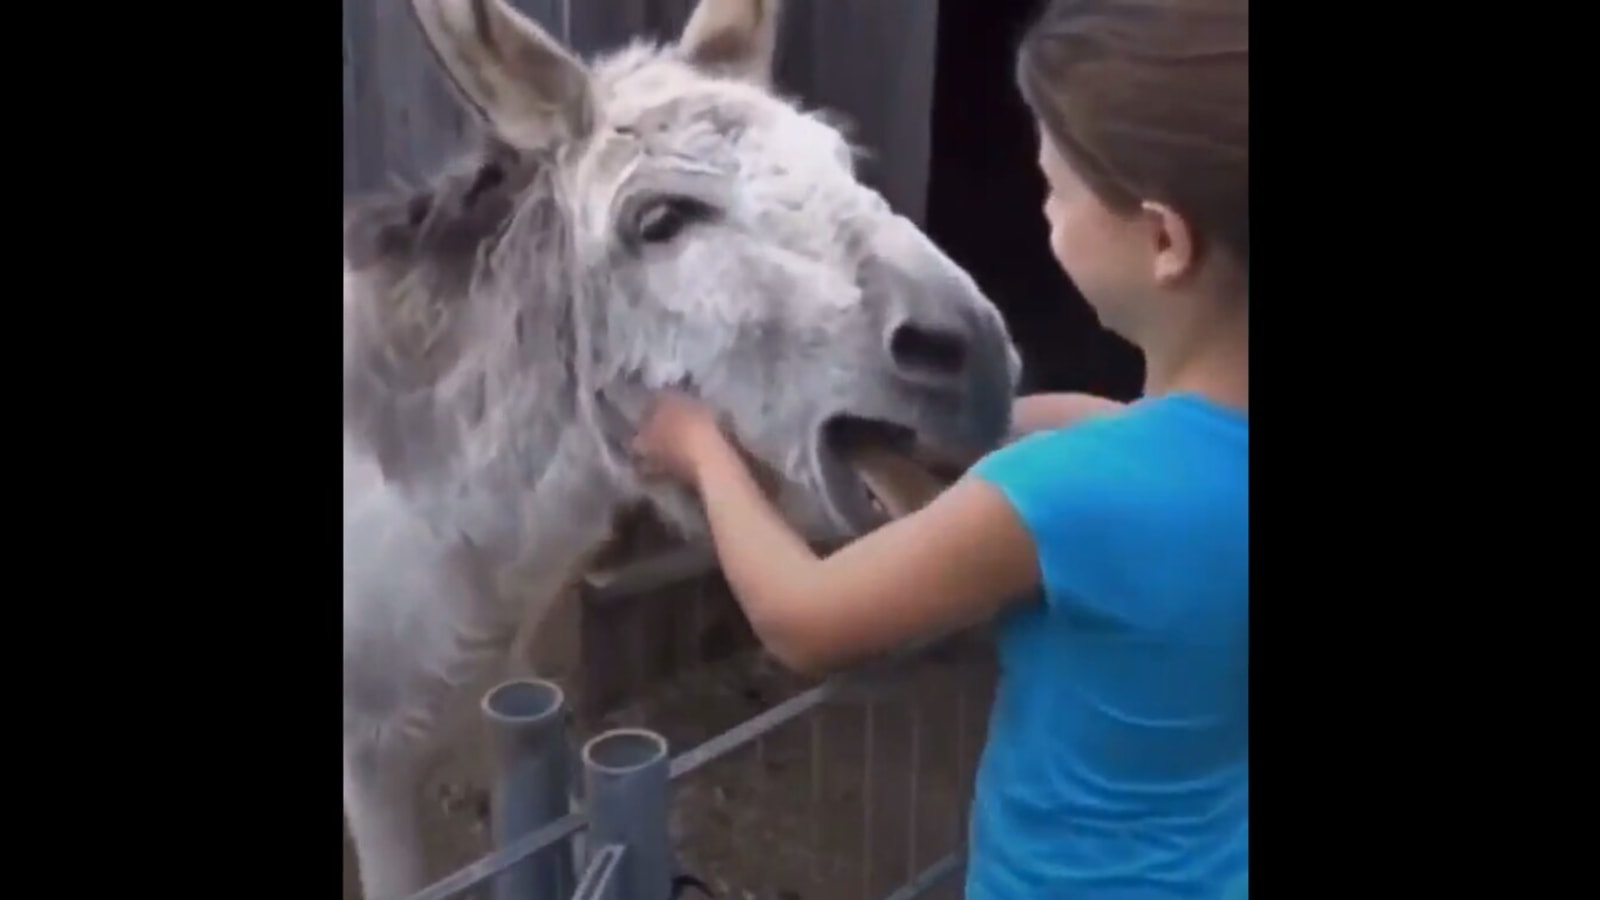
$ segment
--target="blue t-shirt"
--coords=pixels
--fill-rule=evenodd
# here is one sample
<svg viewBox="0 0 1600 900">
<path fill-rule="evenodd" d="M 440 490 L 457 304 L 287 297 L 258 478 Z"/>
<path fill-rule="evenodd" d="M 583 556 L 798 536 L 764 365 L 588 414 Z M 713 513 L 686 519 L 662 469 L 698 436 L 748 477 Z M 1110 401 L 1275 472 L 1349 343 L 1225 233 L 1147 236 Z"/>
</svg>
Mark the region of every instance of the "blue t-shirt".
<svg viewBox="0 0 1600 900">
<path fill-rule="evenodd" d="M 1038 545 L 1043 596 L 1007 609 L 996 622 L 1001 674 L 973 800 L 966 900 L 1145 900 L 1149 898 L 1219 898 L 1248 870 L 1248 419 L 1196 395 L 1181 394 L 1143 400 L 1118 413 L 1024 439 L 981 460 L 974 473 L 1002 491 Z"/>
</svg>

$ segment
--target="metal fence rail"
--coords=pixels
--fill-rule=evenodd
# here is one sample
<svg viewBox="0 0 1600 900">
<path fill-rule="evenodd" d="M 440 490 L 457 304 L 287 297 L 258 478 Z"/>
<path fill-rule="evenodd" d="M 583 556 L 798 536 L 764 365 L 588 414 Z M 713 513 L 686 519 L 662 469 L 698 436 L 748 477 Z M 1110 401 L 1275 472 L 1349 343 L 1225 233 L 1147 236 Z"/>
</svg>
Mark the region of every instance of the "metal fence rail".
<svg viewBox="0 0 1600 900">
<path fill-rule="evenodd" d="M 672 784 L 826 703 L 848 693 L 881 691 L 892 664 L 836 677 L 779 704 L 672 759 L 665 738 L 652 729 L 614 728 L 595 736 L 573 753 L 564 692 L 557 684 L 539 679 L 510 680 L 488 691 L 482 710 L 492 729 L 502 773 L 494 788 L 494 837 L 499 848 L 413 896 L 409 900 L 448 900 L 489 884 L 497 900 L 666 900 L 678 873 L 668 831 Z M 960 847 L 918 871 L 882 900 L 912 900 L 942 885 L 961 871 L 964 860 Z M 582 796 L 581 809 L 569 812 L 576 794 Z M 588 852 L 574 849 L 580 833 Z M 581 778 L 573 771 L 575 755 Z"/>
</svg>

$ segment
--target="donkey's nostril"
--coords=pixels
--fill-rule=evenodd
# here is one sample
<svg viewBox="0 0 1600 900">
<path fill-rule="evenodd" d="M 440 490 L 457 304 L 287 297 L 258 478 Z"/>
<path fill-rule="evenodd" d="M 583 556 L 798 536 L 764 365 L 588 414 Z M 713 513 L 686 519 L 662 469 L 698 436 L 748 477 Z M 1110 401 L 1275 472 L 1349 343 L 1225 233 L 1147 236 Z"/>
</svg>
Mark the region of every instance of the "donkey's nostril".
<svg viewBox="0 0 1600 900">
<path fill-rule="evenodd" d="M 890 336 L 889 349 L 895 364 L 908 374 L 947 378 L 959 376 L 965 371 L 968 360 L 968 339 L 954 330 L 924 326 L 908 322 L 895 327 Z"/>
</svg>

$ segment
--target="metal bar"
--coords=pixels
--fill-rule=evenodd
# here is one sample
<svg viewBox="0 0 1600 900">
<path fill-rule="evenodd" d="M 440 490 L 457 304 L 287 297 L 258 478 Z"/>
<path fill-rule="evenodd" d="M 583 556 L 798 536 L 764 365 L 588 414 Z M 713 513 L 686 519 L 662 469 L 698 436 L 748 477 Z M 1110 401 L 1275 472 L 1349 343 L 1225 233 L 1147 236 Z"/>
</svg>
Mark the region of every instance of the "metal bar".
<svg viewBox="0 0 1600 900">
<path fill-rule="evenodd" d="M 873 869 L 873 829 L 872 824 L 874 808 L 872 801 L 874 790 L 873 765 L 875 740 L 876 700 L 869 700 L 864 711 L 864 739 L 861 794 L 863 834 L 862 847 L 861 900 L 870 900 Z"/>
<path fill-rule="evenodd" d="M 834 679 L 806 691 L 707 741 L 674 759 L 670 765 L 671 778 L 678 779 L 722 757 L 755 738 L 787 723 L 830 699 L 842 689 L 844 682 L 839 679 Z"/>
<path fill-rule="evenodd" d="M 669 758 L 667 741 L 657 733 L 641 729 L 613 729 L 590 740 L 583 749 L 590 845 L 619 843 L 628 847 L 618 874 L 618 895 L 627 900 L 667 900 L 671 892 L 674 869 L 668 829 L 669 801 Z"/>
<path fill-rule="evenodd" d="M 510 841 L 500 848 L 440 880 L 406 900 L 448 900 L 481 884 L 506 869 L 583 829 L 587 819 L 583 811 L 574 811 L 522 837 Z M 754 737 L 779 727 L 835 697 L 850 683 L 851 676 L 841 676 L 829 680 L 780 704 L 672 760 L 669 767 L 669 777 L 675 779 L 688 775 L 737 749 Z M 963 738 L 965 715 L 965 691 L 958 691 L 957 752 L 964 762 Z M 931 640 L 920 642 L 895 655 L 896 659 L 917 655 L 925 648 L 946 638 L 947 634 Z M 966 836 L 958 819 L 956 839 L 959 843 Z"/>
<path fill-rule="evenodd" d="M 455 872 L 412 896 L 407 900 L 447 900 L 475 887 L 507 868 L 574 834 L 584 827 L 587 819 L 583 811 L 571 813 L 531 834 L 511 841 L 504 846 Z M 672 779 L 685 776 L 737 749 L 753 735 L 769 731 L 803 714 L 826 701 L 840 690 L 843 682 L 836 678 L 794 697 L 672 760 L 669 770 Z"/>
<path fill-rule="evenodd" d="M 921 757 L 921 698 L 913 694 L 910 703 L 910 763 L 907 821 L 907 877 L 912 877 L 917 870 L 918 858 L 918 828 Z"/>
<path fill-rule="evenodd" d="M 626 846 L 617 844 L 608 844 L 593 855 L 578 886 L 572 896 L 571 900 L 623 900 L 620 891 L 620 880 L 616 875 L 626 852 Z"/>
<path fill-rule="evenodd" d="M 495 841 L 500 845 L 529 834 L 568 813 L 569 751 L 565 731 L 565 698 L 560 686 L 546 680 L 522 679 L 504 682 L 486 693 L 481 708 L 492 731 L 501 772 L 495 787 Z M 496 900 L 566 900 L 575 884 L 571 855 L 554 847 L 505 870 L 496 880 L 493 893 Z"/>
<path fill-rule="evenodd" d="M 964 868 L 966 858 L 964 851 L 958 849 L 932 864 L 918 875 L 881 900 L 912 900 L 937 887 L 946 879 L 953 876 Z"/>
<path fill-rule="evenodd" d="M 824 792 L 822 713 L 817 711 L 810 719 L 811 725 L 811 817 L 810 836 L 812 848 L 809 858 L 809 874 L 813 881 L 820 880 L 820 861 L 822 846 L 822 816 Z"/>
<path fill-rule="evenodd" d="M 508 868 L 569 837 L 584 827 L 586 819 L 582 812 L 573 812 L 529 834 L 515 840 L 412 895 L 406 900 L 448 900 L 476 887 Z"/>
<path fill-rule="evenodd" d="M 582 747 L 570 728 L 567 733 L 567 750 L 569 762 L 569 781 L 568 788 L 570 800 L 570 808 L 580 811 L 586 809 L 585 800 L 585 781 L 583 777 Z M 586 868 L 592 866 L 593 854 L 599 849 L 592 847 L 586 828 L 580 828 L 568 839 L 567 844 L 570 849 L 569 855 L 574 861 L 575 868 Z M 583 822 L 587 824 L 586 814 Z"/>
<path fill-rule="evenodd" d="M 963 664 L 959 667 L 956 694 L 955 754 L 956 760 L 955 772 L 957 784 L 962 787 L 966 784 L 967 758 L 966 745 L 967 717 L 965 681 L 967 667 Z M 958 808 L 953 825 L 955 843 L 960 844 L 966 836 L 964 805 Z"/>
</svg>

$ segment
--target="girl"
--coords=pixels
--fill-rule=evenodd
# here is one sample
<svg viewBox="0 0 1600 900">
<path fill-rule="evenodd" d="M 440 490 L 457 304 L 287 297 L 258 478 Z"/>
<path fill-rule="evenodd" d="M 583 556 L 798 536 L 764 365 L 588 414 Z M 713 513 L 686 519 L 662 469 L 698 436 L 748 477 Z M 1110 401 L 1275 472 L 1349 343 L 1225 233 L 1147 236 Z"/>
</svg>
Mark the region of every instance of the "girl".
<svg viewBox="0 0 1600 900">
<path fill-rule="evenodd" d="M 1028 435 L 992 454 L 927 506 L 822 559 L 774 511 L 710 411 L 678 393 L 661 395 L 636 440 L 643 462 L 692 485 L 702 498 L 725 574 L 767 649 L 796 670 L 821 671 L 947 629 L 995 618 L 1002 672 L 973 802 L 966 891 L 968 899 L 1219 897 L 1248 873 L 1248 826 L 1248 0 L 1054 0 L 1024 38 L 1015 63 L 1019 88 L 1039 124 L 1038 163 L 1050 188 L 1044 209 L 1054 254 L 1106 326 L 1141 348 L 1146 362 L 1145 397 L 1124 409 L 1060 398 L 1020 400 L 1016 420 Z"/>
</svg>

